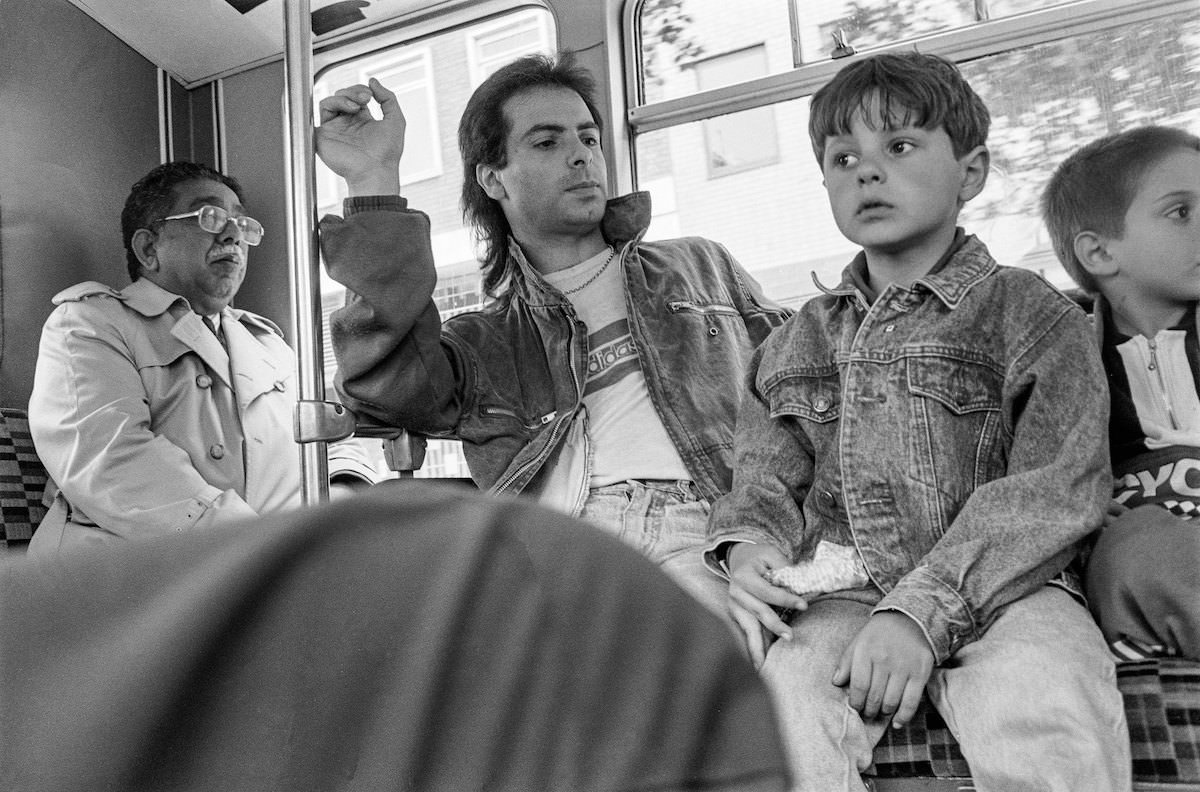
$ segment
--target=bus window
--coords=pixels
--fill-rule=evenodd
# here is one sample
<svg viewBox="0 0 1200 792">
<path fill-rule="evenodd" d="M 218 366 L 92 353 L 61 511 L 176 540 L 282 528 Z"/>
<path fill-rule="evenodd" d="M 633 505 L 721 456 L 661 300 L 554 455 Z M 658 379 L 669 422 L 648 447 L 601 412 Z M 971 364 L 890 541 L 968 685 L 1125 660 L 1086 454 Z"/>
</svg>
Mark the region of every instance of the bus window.
<svg viewBox="0 0 1200 792">
<path fill-rule="evenodd" d="M 900 44 L 955 59 L 991 111 L 992 168 L 986 191 L 965 207 L 961 224 L 982 239 L 1001 263 L 1037 270 L 1058 286 L 1073 286 L 1056 260 L 1039 216 L 1038 197 L 1053 168 L 1081 143 L 1107 133 L 1151 122 L 1200 130 L 1200 16 L 1192 2 L 1077 2 L 1064 5 L 1046 0 L 803 0 L 789 12 L 783 0 L 738 3 L 736 15 L 723 0 L 646 0 L 636 15 L 642 36 L 631 70 L 639 76 L 632 94 L 643 98 L 629 113 L 639 188 L 651 190 L 656 212 L 650 237 L 697 234 L 723 241 L 774 298 L 793 307 L 817 293 L 811 275 L 833 286 L 855 249 L 835 227 L 807 134 L 809 96 L 837 72 L 836 45 L 862 52 Z M 793 59 L 795 41 L 802 57 Z"/>
<path fill-rule="evenodd" d="M 315 104 L 340 88 L 375 77 L 397 94 L 406 118 L 406 144 L 400 174 L 403 194 L 413 206 L 430 215 L 434 258 L 438 266 L 438 281 L 434 296 L 443 318 L 480 307 L 483 295 L 480 286 L 478 255 L 470 230 L 464 226 L 458 205 L 462 168 L 457 147 L 457 125 L 468 98 L 477 85 L 499 67 L 529 53 L 552 54 L 556 48 L 553 18 L 544 8 L 527 8 L 415 41 L 404 42 L 330 67 L 319 75 L 314 91 Z M 469 473 L 457 442 L 430 440 L 424 465 L 415 475 L 426 477 L 468 477 Z M 321 271 L 325 381 L 332 384 L 336 365 L 329 339 L 328 316 L 344 302 L 345 290 Z M 316 171 L 318 214 L 340 213 L 346 185 L 318 160 Z"/>
<path fill-rule="evenodd" d="M 682 74 L 706 58 L 717 57 L 736 50 L 748 32 L 754 40 L 774 39 L 765 75 L 781 73 L 800 65 L 822 62 L 838 54 L 839 40 L 859 50 L 882 44 L 898 44 L 931 34 L 1067 4 L 1072 0 L 744 0 L 736 4 L 707 0 L 642 0 L 636 19 L 640 32 L 640 69 L 645 100 L 651 102 L 687 96 L 707 88 Z"/>
</svg>

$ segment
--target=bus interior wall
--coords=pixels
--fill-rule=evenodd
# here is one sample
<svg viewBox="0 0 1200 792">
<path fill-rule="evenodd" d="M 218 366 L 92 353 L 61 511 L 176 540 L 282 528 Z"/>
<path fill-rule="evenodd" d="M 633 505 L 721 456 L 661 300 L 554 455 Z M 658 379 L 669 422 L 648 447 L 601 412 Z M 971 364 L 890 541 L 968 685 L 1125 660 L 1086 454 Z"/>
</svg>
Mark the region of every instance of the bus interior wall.
<svg viewBox="0 0 1200 792">
<path fill-rule="evenodd" d="M 285 166 L 282 138 L 282 63 L 267 64 L 188 91 L 67 0 L 3 0 L 0 4 L 0 146 L 0 405 L 25 408 L 29 398 L 41 329 L 57 291 L 84 280 L 95 280 L 119 289 L 128 283 L 120 232 L 120 212 L 131 185 L 162 160 L 158 80 L 163 79 L 170 109 L 168 157 L 204 162 L 219 168 L 222 146 L 227 171 L 243 183 L 250 211 L 269 229 L 262 245 L 254 249 L 237 305 L 272 318 L 291 340 L 287 254 Z M 224 119 L 217 114 L 217 104 L 224 105 Z"/>
</svg>

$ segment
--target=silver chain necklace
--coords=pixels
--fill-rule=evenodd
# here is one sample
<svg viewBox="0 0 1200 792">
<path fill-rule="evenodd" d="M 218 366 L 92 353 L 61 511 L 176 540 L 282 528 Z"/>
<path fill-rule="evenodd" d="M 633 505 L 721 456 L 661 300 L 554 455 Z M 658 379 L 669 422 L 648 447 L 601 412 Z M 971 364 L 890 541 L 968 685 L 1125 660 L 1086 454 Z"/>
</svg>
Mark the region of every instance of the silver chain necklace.
<svg viewBox="0 0 1200 792">
<path fill-rule="evenodd" d="M 615 248 L 610 246 L 610 252 L 608 257 L 602 266 L 590 277 L 583 284 L 571 289 L 561 291 L 565 295 L 570 295 L 581 291 L 599 278 L 606 270 L 615 256 L 616 251 Z"/>
</svg>

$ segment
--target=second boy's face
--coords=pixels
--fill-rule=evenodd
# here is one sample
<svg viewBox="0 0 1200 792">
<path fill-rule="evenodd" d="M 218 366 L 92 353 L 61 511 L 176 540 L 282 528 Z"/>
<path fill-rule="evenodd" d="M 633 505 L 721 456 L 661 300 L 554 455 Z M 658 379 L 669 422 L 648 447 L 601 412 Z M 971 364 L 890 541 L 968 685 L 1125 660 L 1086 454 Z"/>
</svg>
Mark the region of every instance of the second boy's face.
<svg viewBox="0 0 1200 792">
<path fill-rule="evenodd" d="M 855 116 L 849 132 L 827 138 L 822 169 L 835 221 L 843 234 L 867 252 L 869 265 L 874 257 L 883 256 L 933 264 L 947 249 L 953 235 L 961 205 L 979 192 L 986 177 L 986 150 L 981 146 L 961 159 L 954 156 L 952 141 L 943 128 L 925 129 L 912 126 L 887 129 L 876 114 L 869 125 L 860 113 Z M 983 172 L 973 174 L 967 163 L 977 156 L 983 156 Z M 971 177 L 980 175 L 976 186 Z"/>
<path fill-rule="evenodd" d="M 1183 305 L 1200 298 L 1200 193 L 1200 151 L 1180 149 L 1167 155 L 1147 171 L 1126 213 L 1124 234 L 1120 238 L 1106 241 L 1108 252 L 1115 258 L 1120 274 L 1137 293 L 1143 304 Z"/>
</svg>

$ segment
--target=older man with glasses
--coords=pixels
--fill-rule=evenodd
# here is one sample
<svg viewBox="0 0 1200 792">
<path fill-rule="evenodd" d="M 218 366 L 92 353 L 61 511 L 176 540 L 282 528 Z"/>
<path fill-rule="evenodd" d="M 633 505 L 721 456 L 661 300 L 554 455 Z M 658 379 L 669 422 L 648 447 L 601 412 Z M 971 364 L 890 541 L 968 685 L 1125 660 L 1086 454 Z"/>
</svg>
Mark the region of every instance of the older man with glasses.
<svg viewBox="0 0 1200 792">
<path fill-rule="evenodd" d="M 300 505 L 299 457 L 293 438 L 294 356 L 274 322 L 230 305 L 244 279 L 249 248 L 262 242 L 263 226 L 245 213 L 242 189 L 235 180 L 198 163 L 174 162 L 159 166 L 134 185 L 122 212 L 122 232 L 131 284 L 120 290 L 89 281 L 59 292 L 42 334 L 29 413 L 34 444 L 52 478 L 53 505 L 29 544 L 32 553 L 56 549 L 64 545 L 201 529 Z M 335 455 L 332 474 L 370 482 L 373 472 L 361 460 Z"/>
</svg>

